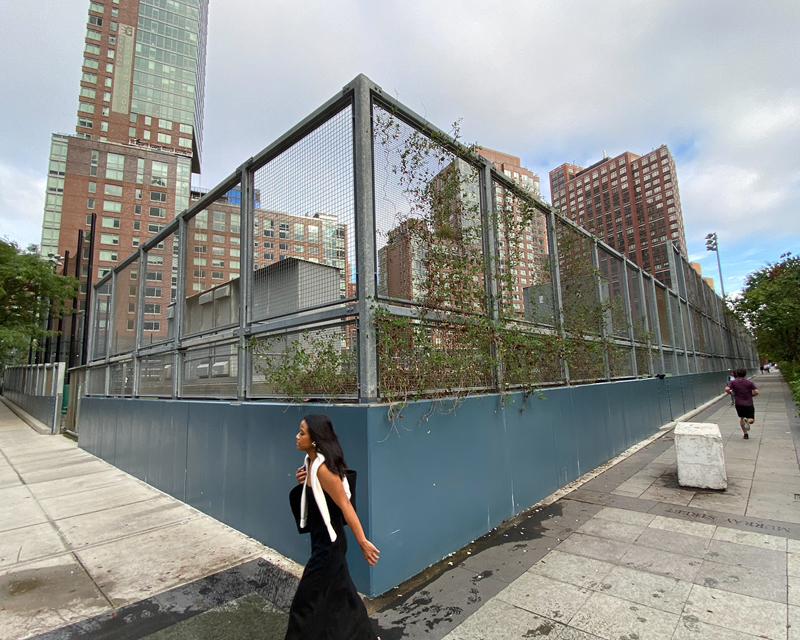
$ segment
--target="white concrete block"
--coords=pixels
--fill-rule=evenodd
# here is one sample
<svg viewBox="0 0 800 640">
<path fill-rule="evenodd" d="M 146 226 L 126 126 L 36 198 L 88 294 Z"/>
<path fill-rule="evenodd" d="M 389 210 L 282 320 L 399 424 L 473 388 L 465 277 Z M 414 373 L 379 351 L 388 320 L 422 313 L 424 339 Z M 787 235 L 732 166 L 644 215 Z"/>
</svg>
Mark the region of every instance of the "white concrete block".
<svg viewBox="0 0 800 640">
<path fill-rule="evenodd" d="M 727 488 L 727 480 L 723 449 L 723 443 L 718 425 L 711 423 L 678 422 L 674 430 L 678 472 L 678 481 L 681 486 L 722 490 Z"/>
</svg>

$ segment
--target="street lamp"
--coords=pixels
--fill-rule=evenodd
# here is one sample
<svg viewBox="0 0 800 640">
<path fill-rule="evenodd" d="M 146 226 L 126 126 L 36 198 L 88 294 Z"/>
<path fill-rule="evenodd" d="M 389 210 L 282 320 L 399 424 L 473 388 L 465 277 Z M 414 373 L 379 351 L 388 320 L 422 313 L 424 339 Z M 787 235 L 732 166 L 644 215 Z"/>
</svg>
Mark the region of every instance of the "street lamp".
<svg viewBox="0 0 800 640">
<path fill-rule="evenodd" d="M 726 295 L 725 294 L 724 285 L 719 254 L 717 233 L 709 233 L 706 237 L 706 246 L 707 250 L 716 252 L 720 279 L 720 283 L 723 300 L 725 300 Z"/>
</svg>

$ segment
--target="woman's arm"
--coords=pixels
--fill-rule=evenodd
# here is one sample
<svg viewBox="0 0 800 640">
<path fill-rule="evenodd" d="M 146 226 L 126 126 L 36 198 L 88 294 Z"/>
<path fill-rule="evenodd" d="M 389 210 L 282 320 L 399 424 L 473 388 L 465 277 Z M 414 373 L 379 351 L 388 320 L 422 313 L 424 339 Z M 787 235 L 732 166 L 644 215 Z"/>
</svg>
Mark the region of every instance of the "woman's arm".
<svg viewBox="0 0 800 640">
<path fill-rule="evenodd" d="M 318 469 L 317 476 L 323 489 L 341 510 L 346 521 L 352 530 L 364 556 L 369 565 L 374 565 L 379 560 L 379 550 L 366 538 L 357 515 L 350 502 L 345 492 L 341 478 L 331 472 L 323 462 Z"/>
</svg>

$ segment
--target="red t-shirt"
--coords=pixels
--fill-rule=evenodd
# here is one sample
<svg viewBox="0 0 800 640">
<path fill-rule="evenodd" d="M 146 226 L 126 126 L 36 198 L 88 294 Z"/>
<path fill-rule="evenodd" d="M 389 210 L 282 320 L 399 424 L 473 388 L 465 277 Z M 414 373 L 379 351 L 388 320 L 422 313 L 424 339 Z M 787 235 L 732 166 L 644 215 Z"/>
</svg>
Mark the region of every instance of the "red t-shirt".
<svg viewBox="0 0 800 640">
<path fill-rule="evenodd" d="M 752 381 L 745 378 L 736 378 L 728 383 L 728 386 L 733 393 L 736 405 L 745 406 L 753 406 L 753 396 L 752 391 L 758 389 Z"/>
</svg>

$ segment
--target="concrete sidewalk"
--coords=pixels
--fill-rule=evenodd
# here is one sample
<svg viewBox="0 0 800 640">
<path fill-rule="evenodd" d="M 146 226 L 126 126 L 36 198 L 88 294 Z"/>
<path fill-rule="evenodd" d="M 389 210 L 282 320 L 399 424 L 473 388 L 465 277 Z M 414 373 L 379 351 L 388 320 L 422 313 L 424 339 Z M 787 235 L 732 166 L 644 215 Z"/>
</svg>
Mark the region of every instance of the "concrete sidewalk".
<svg viewBox="0 0 800 640">
<path fill-rule="evenodd" d="M 564 640 L 701 639 L 800 638 L 800 471 L 797 454 L 800 429 L 788 387 L 779 374 L 754 378 L 762 393 L 756 400 L 756 421 L 748 440 L 743 440 L 735 412 L 726 397 L 691 419 L 719 424 L 724 439 L 729 488 L 724 492 L 685 489 L 678 486 L 674 441 L 669 432 L 552 505 L 517 518 L 517 522 L 473 544 L 446 563 L 446 569 L 376 614 L 384 640 L 403 638 L 444 638 L 448 640 L 484 640 L 546 637 Z"/>
<path fill-rule="evenodd" d="M 37 433 L 0 403 L 0 638 L 7 640 L 28 637 L 88 619 L 97 623 L 86 628 L 100 629 L 103 618 L 116 623 L 116 613 L 131 605 L 236 567 L 248 567 L 240 581 L 254 583 L 253 589 L 271 589 L 272 601 L 290 598 L 302 568 L 257 542 L 77 448 L 76 443 L 61 436 L 44 436 Z M 160 628 L 151 608 L 133 607 L 143 620 L 128 617 L 131 630 L 112 625 L 120 634 L 109 637 L 141 637 L 142 628 Z M 190 603 L 162 597 L 156 609 L 169 613 L 164 624 L 175 623 L 198 611 Z M 231 601 L 230 594 L 220 592 L 206 604 Z M 79 624 L 72 632 L 61 637 L 76 637 L 83 631 Z"/>
<path fill-rule="evenodd" d="M 761 390 L 750 440 L 743 440 L 733 408 L 725 397 L 691 419 L 719 423 L 724 438 L 729 487 L 724 493 L 679 488 L 672 435 L 669 431 L 559 500 L 524 513 L 382 597 L 367 601 L 378 633 L 385 640 L 408 638 L 483 640 L 541 637 L 577 640 L 720 638 L 724 640 L 763 638 L 800 639 L 800 428 L 787 386 L 779 374 L 754 378 Z M 301 568 L 266 547 L 82 451 L 61 436 L 40 436 L 0 405 L 0 637 L 7 640 L 37 636 L 38 640 L 115 638 L 161 640 L 282 638 L 288 606 Z"/>
</svg>

